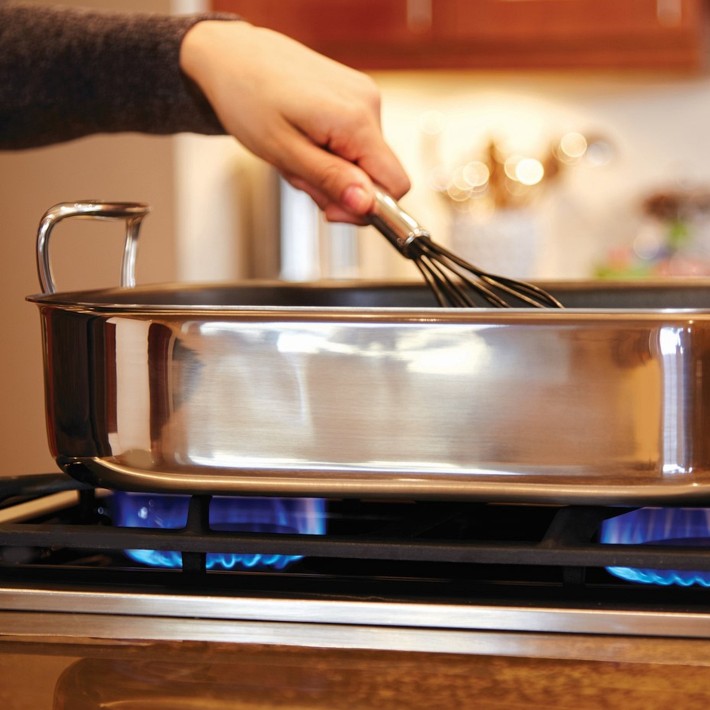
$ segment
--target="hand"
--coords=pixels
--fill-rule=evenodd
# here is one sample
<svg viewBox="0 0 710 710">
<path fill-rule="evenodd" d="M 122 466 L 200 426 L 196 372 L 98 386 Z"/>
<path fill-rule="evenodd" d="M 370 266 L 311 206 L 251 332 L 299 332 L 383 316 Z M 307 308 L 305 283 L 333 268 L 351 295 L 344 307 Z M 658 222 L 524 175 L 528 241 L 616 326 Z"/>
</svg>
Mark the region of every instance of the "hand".
<svg viewBox="0 0 710 710">
<path fill-rule="evenodd" d="M 362 224 L 374 201 L 374 181 L 398 199 L 410 188 L 409 181 L 400 163 L 386 143 L 381 133 L 379 93 L 373 81 L 365 75 L 331 60 L 276 32 L 239 21 L 203 21 L 192 27 L 183 40 L 180 58 L 181 68 L 204 92 L 225 129 L 253 153 L 275 166 L 288 182 L 309 194 L 324 212 L 328 220 Z"/>
</svg>

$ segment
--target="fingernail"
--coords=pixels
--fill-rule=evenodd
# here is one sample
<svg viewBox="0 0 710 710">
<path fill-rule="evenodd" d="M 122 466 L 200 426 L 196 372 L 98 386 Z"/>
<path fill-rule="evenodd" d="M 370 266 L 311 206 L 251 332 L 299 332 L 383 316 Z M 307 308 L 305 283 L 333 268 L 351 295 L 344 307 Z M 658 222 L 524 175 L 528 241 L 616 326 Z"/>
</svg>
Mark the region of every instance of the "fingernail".
<svg viewBox="0 0 710 710">
<path fill-rule="evenodd" d="M 342 199 L 342 203 L 345 208 L 354 214 L 360 215 L 368 213 L 372 206 L 372 197 L 365 189 L 358 185 L 351 185 L 343 192 Z"/>
</svg>

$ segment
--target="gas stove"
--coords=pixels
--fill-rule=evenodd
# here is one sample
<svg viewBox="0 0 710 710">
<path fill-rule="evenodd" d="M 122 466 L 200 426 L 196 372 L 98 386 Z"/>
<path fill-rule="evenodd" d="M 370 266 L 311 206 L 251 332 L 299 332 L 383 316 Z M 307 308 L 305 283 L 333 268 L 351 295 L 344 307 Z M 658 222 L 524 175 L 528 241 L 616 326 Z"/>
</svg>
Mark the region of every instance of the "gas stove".
<svg viewBox="0 0 710 710">
<path fill-rule="evenodd" d="M 632 701 L 647 709 L 707 699 L 704 689 L 710 673 L 710 609 L 704 584 L 670 584 L 695 570 L 710 569 L 710 551 L 691 540 L 684 544 L 601 543 L 603 524 L 629 512 L 619 507 L 377 499 L 328 498 L 312 509 L 324 514 L 319 534 L 217 529 L 210 521 L 211 496 L 189 497 L 185 522 L 175 529 L 116 526 L 116 493 L 79 482 L 63 473 L 4 478 L 0 511 L 0 680 L 12 708 L 101 708 L 120 701 L 127 707 L 154 707 L 255 708 L 424 708 L 436 701 L 443 707 L 534 707 L 558 693 L 581 709 Z M 664 585 L 633 584 L 608 570 L 653 569 L 666 576 Z M 136 561 L 135 550 L 153 550 L 179 556 L 180 567 L 150 566 Z M 223 553 L 231 565 L 211 565 L 209 559 Z"/>
<path fill-rule="evenodd" d="M 685 544 L 605 544 L 600 541 L 600 525 L 627 512 L 624 508 L 433 501 L 332 499 L 323 501 L 324 535 L 212 529 L 208 517 L 210 496 L 194 496 L 189 500 L 186 524 L 176 530 L 114 526 L 112 493 L 80 483 L 60 473 L 6 479 L 0 521 L 0 604 L 3 634 L 24 633 L 37 626 L 62 637 L 250 642 L 325 647 L 480 652 L 481 632 L 683 638 L 710 639 L 710 606 L 704 584 L 682 584 L 684 571 L 710 569 L 710 551 L 692 540 Z M 654 569 L 681 578 L 681 584 L 641 585 L 622 580 L 608 571 L 621 568 Z M 126 550 L 163 550 L 181 554 L 181 568 L 157 568 L 137 563 Z M 237 550 L 246 563 L 209 569 L 208 556 Z M 253 565 L 254 560 L 276 560 L 281 556 L 288 565 Z"/>
</svg>

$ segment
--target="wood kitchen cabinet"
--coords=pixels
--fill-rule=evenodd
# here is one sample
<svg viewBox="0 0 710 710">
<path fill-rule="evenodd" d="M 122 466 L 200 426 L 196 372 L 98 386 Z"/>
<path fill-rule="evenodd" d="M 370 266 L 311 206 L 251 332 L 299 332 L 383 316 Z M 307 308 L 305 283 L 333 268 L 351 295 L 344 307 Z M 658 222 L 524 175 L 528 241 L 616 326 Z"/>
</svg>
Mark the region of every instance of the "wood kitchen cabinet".
<svg viewBox="0 0 710 710">
<path fill-rule="evenodd" d="M 445 68 L 572 69 L 576 68 L 662 70 L 695 72 L 705 69 L 710 39 L 710 0 L 213 0 L 213 9 L 237 12 L 254 23 L 265 25 L 291 35 L 320 52 L 361 69 L 428 69 Z"/>
<path fill-rule="evenodd" d="M 426 66 L 432 47 L 432 0 L 213 0 L 214 9 L 236 12 L 255 24 L 261 24 L 283 32 L 327 55 L 354 66 L 372 69 L 389 67 L 403 68 Z"/>
</svg>

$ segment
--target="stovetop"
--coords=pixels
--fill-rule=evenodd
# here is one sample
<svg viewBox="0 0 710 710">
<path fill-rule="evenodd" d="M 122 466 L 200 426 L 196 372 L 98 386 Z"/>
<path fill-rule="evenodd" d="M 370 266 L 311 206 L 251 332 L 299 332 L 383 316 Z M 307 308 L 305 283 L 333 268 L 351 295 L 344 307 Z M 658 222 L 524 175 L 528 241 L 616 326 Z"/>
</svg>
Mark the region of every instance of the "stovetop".
<svg viewBox="0 0 710 710">
<path fill-rule="evenodd" d="M 594 634 L 710 638 L 710 608 L 705 587 L 635 585 L 612 576 L 605 568 L 617 566 L 685 570 L 710 569 L 710 550 L 698 546 L 604 545 L 597 540 L 600 521 L 625 511 L 620 508 L 399 500 L 326 500 L 327 535 L 313 535 L 215 531 L 206 520 L 209 497 L 192 498 L 186 527 L 179 530 L 120 528 L 111 525 L 108 491 L 96 491 L 60 473 L 6 479 L 0 516 L 0 608 L 6 628 L 22 633 L 40 624 L 62 636 L 78 634 L 96 637 L 211 640 L 228 638 L 268 643 L 291 641 L 307 645 L 411 648 L 424 642 L 465 651 L 471 641 L 470 632 L 524 632 L 530 634 Z M 283 570 L 207 570 L 206 553 L 234 551 L 304 556 Z M 123 553 L 127 549 L 177 550 L 183 554 L 183 569 L 153 569 L 134 562 Z"/>
</svg>

